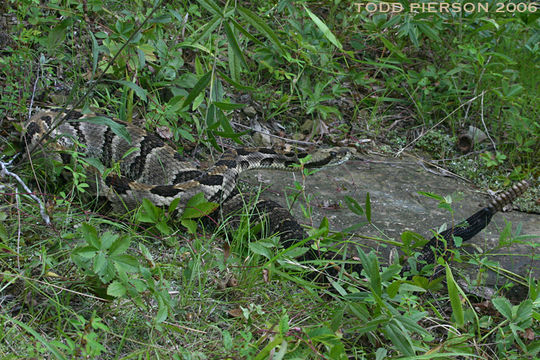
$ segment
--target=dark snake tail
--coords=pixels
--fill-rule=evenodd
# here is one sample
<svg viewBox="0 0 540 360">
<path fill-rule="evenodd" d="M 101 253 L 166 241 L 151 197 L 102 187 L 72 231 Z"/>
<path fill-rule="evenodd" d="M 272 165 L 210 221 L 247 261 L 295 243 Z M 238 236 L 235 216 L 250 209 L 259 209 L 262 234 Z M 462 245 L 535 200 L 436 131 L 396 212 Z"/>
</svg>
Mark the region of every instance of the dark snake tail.
<svg viewBox="0 0 540 360">
<path fill-rule="evenodd" d="M 441 233 L 434 236 L 421 250 L 421 254 L 418 258 L 418 263 L 433 264 L 436 259 L 436 252 L 441 253 L 445 241 L 448 249 L 455 248 L 454 237 L 459 237 L 464 242 L 471 239 L 486 227 L 490 222 L 494 214 L 499 211 L 512 202 L 526 191 L 530 184 L 524 180 L 513 185 L 511 188 L 492 199 L 487 207 L 483 208 L 459 224 Z M 407 263 L 403 268 L 402 273 L 409 270 L 409 266 Z"/>
<path fill-rule="evenodd" d="M 526 180 L 514 184 L 511 188 L 492 199 L 488 205 L 457 225 L 436 235 L 421 249 L 418 263 L 431 264 L 435 263 L 437 253 L 443 253 L 443 238 L 446 243 L 446 249 L 455 248 L 454 237 L 459 237 L 464 242 L 473 238 L 487 226 L 496 212 L 501 210 L 525 192 L 530 185 Z M 303 229 L 290 214 L 288 211 L 273 201 L 264 200 L 256 204 L 256 209 L 262 213 L 269 213 L 273 214 L 269 219 L 269 229 L 274 232 L 281 233 L 282 244 L 286 247 L 293 245 L 299 239 L 304 239 L 307 235 Z M 330 260 L 336 255 L 332 253 L 321 253 L 311 248 L 298 260 L 310 261 L 322 258 Z M 360 275 L 363 268 L 361 264 L 357 262 L 345 264 L 345 270 L 350 273 L 356 272 Z M 338 269 L 330 267 L 324 270 L 325 274 L 332 277 L 338 275 Z M 410 270 L 409 264 L 405 264 L 401 271 L 401 276 Z M 308 274 L 308 278 L 312 279 L 316 278 L 318 274 Z"/>
</svg>

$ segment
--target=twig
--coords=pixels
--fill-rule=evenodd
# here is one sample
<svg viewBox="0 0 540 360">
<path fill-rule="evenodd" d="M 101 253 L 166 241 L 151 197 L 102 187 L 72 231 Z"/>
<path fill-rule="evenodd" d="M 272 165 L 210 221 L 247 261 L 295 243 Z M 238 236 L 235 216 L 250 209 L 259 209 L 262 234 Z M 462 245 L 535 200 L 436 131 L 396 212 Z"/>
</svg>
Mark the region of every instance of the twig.
<svg viewBox="0 0 540 360">
<path fill-rule="evenodd" d="M 483 91 L 482 93 L 470 99 L 466 102 L 462 104 L 442 119 L 425 132 L 417 137 L 412 141 L 397 152 L 395 156 L 399 156 L 403 151 L 415 143 L 429 132 L 439 125 L 456 112 L 463 107 L 468 104 L 480 97 L 484 95 L 486 91 Z"/>
<path fill-rule="evenodd" d="M 33 87 L 32 94 L 30 99 L 30 103 L 28 111 L 28 119 L 32 118 L 31 117 L 31 113 L 34 101 L 37 85 L 38 82 L 41 77 L 42 71 L 43 73 L 42 67 L 41 60 L 39 63 L 38 71 Z"/>
<path fill-rule="evenodd" d="M 276 135 L 258 130 L 256 130 L 250 127 L 243 124 L 236 122 L 232 121 L 230 122 L 236 126 L 237 126 L 252 130 L 253 131 L 276 138 L 283 140 L 290 143 L 295 143 L 297 144 L 310 146 L 317 145 L 313 142 L 312 142 L 297 140 L 286 138 Z"/>
<path fill-rule="evenodd" d="M 483 113 L 484 105 L 484 98 L 483 94 L 485 93 L 482 93 L 481 100 L 481 121 L 484 127 L 484 128 L 486 135 L 489 139 L 490 140 L 495 151 L 496 152 L 497 150 L 496 145 L 494 141 L 491 137 L 488 130 L 484 120 L 484 111 Z"/>
<path fill-rule="evenodd" d="M 21 228 L 21 219 L 20 215 L 21 211 L 20 210 L 21 208 L 20 197 L 18 193 L 15 194 L 17 209 L 17 269 L 20 270 L 20 255 L 21 253 L 20 248 Z"/>
<path fill-rule="evenodd" d="M 6 176 L 10 176 L 14 178 L 24 189 L 32 199 L 38 203 L 40 208 L 40 213 L 46 225 L 50 225 L 50 219 L 41 200 L 36 196 L 34 194 L 17 174 L 10 172 L 6 167 L 10 165 L 11 161 L 6 163 L 0 160 L 0 177 Z"/>
</svg>

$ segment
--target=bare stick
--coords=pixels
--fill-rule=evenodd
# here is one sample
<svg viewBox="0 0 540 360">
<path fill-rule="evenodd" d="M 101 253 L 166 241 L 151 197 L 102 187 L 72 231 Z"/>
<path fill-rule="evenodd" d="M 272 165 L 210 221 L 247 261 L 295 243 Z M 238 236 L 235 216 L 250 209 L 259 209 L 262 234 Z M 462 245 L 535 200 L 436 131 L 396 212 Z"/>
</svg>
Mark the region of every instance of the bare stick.
<svg viewBox="0 0 540 360">
<path fill-rule="evenodd" d="M 417 137 L 412 141 L 397 152 L 395 156 L 399 156 L 403 151 L 415 143 L 429 132 L 439 125 L 456 112 L 463 107 L 468 104 L 480 97 L 481 97 L 485 94 L 484 90 L 482 93 L 470 99 L 466 102 L 462 104 L 446 116 L 441 120 L 434 125 L 428 130 L 422 134 Z"/>
<path fill-rule="evenodd" d="M 10 164 L 0 161 L 0 177 L 7 176 L 11 176 L 19 183 L 32 199 L 38 203 L 40 208 L 40 213 L 46 225 L 50 225 L 50 219 L 46 211 L 42 201 L 35 195 L 33 193 L 18 175 L 9 171 L 6 167 Z"/>
</svg>

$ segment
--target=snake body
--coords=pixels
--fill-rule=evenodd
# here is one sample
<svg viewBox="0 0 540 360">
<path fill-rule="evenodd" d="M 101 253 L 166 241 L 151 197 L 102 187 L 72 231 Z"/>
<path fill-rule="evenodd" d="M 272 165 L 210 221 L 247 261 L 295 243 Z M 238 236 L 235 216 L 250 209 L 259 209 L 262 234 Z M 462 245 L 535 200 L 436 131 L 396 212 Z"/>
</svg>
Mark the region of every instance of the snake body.
<svg viewBox="0 0 540 360">
<path fill-rule="evenodd" d="M 49 109 L 40 112 L 33 116 L 27 126 L 25 139 L 28 144 L 37 144 L 43 136 L 49 132 L 56 117 L 61 124 L 47 136 L 56 140 L 55 147 L 59 150 L 74 149 L 79 143 L 79 150 L 88 157 L 98 159 L 107 169 L 118 163 L 120 169 L 119 173 L 112 173 L 104 178 L 97 176 L 97 192 L 108 199 L 116 209 L 126 208 L 131 209 L 136 208 L 145 197 L 157 206 L 167 207 L 176 199 L 180 199 L 178 209 L 182 210 L 188 200 L 197 193 L 203 193 L 206 200 L 222 204 L 228 201 L 236 186 L 239 175 L 243 172 L 255 169 L 272 169 L 286 171 L 295 171 L 294 165 L 299 165 L 304 158 L 304 168 L 316 168 L 335 165 L 346 162 L 354 148 L 335 148 L 319 150 L 312 153 L 279 152 L 273 149 L 263 148 L 239 148 L 225 151 L 217 161 L 207 169 L 201 169 L 185 158 L 155 134 L 129 124 L 123 124 L 131 142 L 118 135 L 108 126 L 99 121 L 103 118 L 94 114 L 84 114 L 73 110 L 65 114 L 59 114 L 59 110 Z M 60 160 L 64 162 L 69 161 L 69 156 L 64 155 Z"/>
<path fill-rule="evenodd" d="M 101 117 L 95 114 L 86 114 L 72 110 L 64 112 L 54 109 L 48 109 L 39 112 L 32 117 L 26 127 L 25 140 L 27 144 L 37 145 L 44 139 L 54 139 L 52 146 L 60 151 L 78 148 L 87 156 L 98 159 L 106 168 L 119 164 L 120 173 L 111 173 L 104 178 L 98 174 L 95 189 L 98 194 L 107 198 L 116 210 L 136 208 L 145 197 L 157 206 L 167 207 L 176 199 L 180 199 L 178 209 L 182 210 L 189 199 L 197 193 L 203 193 L 206 200 L 218 203 L 229 212 L 242 206 L 234 195 L 238 177 L 242 172 L 254 169 L 273 169 L 285 171 L 294 170 L 293 165 L 301 165 L 307 168 L 316 168 L 342 164 L 356 151 L 350 148 L 332 148 L 309 153 L 280 152 L 266 148 L 242 148 L 226 150 L 217 161 L 207 169 L 202 169 L 181 155 L 158 136 L 130 124 L 124 124 L 126 132 L 131 138 L 131 142 L 114 132 L 112 128 L 104 124 Z M 418 259 L 420 263 L 434 263 L 437 255 L 442 249 L 454 247 L 454 237 L 460 237 L 464 241 L 469 240 L 487 226 L 494 214 L 523 193 L 530 184 L 522 180 L 492 200 L 488 205 L 457 225 L 433 237 L 421 250 Z M 255 205 L 257 211 L 268 214 L 270 232 L 280 232 L 283 244 L 287 246 L 308 236 L 287 210 L 272 201 L 262 200 Z M 303 256 L 302 260 L 313 260 L 321 255 L 312 249 Z M 363 268 L 359 263 L 353 263 L 347 268 L 360 274 Z M 61 152 L 59 161 L 68 162 L 70 156 Z M 410 270 L 407 263 L 402 270 L 402 274 Z M 54 129 L 55 120 L 61 124 Z"/>
</svg>

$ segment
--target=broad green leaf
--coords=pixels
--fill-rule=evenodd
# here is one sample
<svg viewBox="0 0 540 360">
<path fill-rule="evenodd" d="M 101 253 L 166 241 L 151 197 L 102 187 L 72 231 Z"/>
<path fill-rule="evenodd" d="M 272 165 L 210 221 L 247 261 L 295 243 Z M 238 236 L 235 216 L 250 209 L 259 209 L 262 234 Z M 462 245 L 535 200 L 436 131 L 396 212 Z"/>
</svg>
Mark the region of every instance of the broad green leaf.
<svg viewBox="0 0 540 360">
<path fill-rule="evenodd" d="M 418 191 L 417 193 L 424 196 L 435 199 L 439 201 L 444 201 L 444 197 L 441 196 L 433 193 L 428 192 Z"/>
<path fill-rule="evenodd" d="M 349 196 L 345 196 L 345 202 L 349 210 L 350 210 L 355 214 L 361 216 L 365 215 L 364 214 L 364 211 L 358 202 L 353 198 Z"/>
<path fill-rule="evenodd" d="M 249 243 L 249 249 L 254 253 L 262 256 L 268 259 L 272 259 L 272 254 L 271 250 L 259 242 L 253 242 Z"/>
<path fill-rule="evenodd" d="M 109 80 L 112 82 L 120 84 L 128 87 L 134 91 L 140 99 L 146 102 L 147 100 L 147 91 L 136 84 L 130 81 L 122 80 Z"/>
<path fill-rule="evenodd" d="M 385 47 L 393 53 L 397 55 L 401 58 L 405 59 L 406 57 L 406 55 L 404 54 L 387 39 L 383 36 L 379 36 Z"/>
<path fill-rule="evenodd" d="M 197 0 L 201 5 L 204 8 L 210 12 L 216 15 L 220 15 L 221 16 L 222 11 L 220 7 L 211 0 Z"/>
<path fill-rule="evenodd" d="M 158 311 L 155 319 L 156 323 L 161 323 L 167 319 L 168 315 L 168 309 L 166 305 L 161 302 L 160 302 Z"/>
<path fill-rule="evenodd" d="M 106 269 L 108 265 L 108 261 L 105 255 L 101 252 L 97 252 L 96 256 L 94 258 L 93 267 L 93 271 L 97 274 L 102 275 Z"/>
<path fill-rule="evenodd" d="M 181 199 L 179 197 L 172 200 L 168 208 L 168 213 L 171 214 L 176 210 Z"/>
<path fill-rule="evenodd" d="M 89 223 L 83 223 L 80 228 L 84 238 L 88 244 L 95 248 L 95 249 L 99 249 L 100 247 L 100 240 L 98 236 L 97 231 L 94 226 L 87 224 Z"/>
<path fill-rule="evenodd" d="M 183 103 L 182 108 L 184 108 L 192 103 L 199 94 L 207 87 L 210 82 L 212 76 L 212 72 L 208 71 L 207 73 L 203 75 L 195 85 L 186 98 Z"/>
<path fill-rule="evenodd" d="M 99 46 L 95 37 L 93 33 L 90 30 L 90 34 L 92 41 L 92 77 L 94 77 L 96 71 L 99 58 Z"/>
<path fill-rule="evenodd" d="M 507 299 L 503 297 L 498 297 L 491 300 L 496 309 L 505 317 L 509 320 L 512 320 L 513 317 L 512 312 L 512 306 L 508 299 Z"/>
<path fill-rule="evenodd" d="M 64 41 L 66 37 L 67 32 L 67 28 L 71 23 L 71 19 L 67 19 L 62 21 L 53 28 L 49 33 L 47 39 L 47 50 L 52 51 Z"/>
<path fill-rule="evenodd" d="M 140 221 L 144 222 L 153 223 L 157 223 L 159 219 L 159 209 L 151 202 L 148 199 L 144 198 L 142 204 L 142 208 L 143 212 L 142 213 L 138 218 Z"/>
<path fill-rule="evenodd" d="M 115 268 L 116 266 L 119 271 L 131 272 L 135 272 L 138 270 L 139 264 L 138 259 L 135 257 L 131 255 L 123 254 L 119 254 L 121 255 L 115 255 L 111 257 L 111 260 L 114 261 Z"/>
<path fill-rule="evenodd" d="M 403 354 L 409 356 L 414 356 L 415 354 L 412 342 L 411 341 L 410 336 L 407 336 L 408 334 L 403 327 L 393 322 L 390 322 L 383 327 L 388 337 L 397 350 Z"/>
<path fill-rule="evenodd" d="M 131 240 L 129 236 L 125 235 L 121 236 L 113 242 L 112 246 L 110 247 L 109 252 L 112 255 L 118 255 L 123 253 L 129 248 Z"/>
<path fill-rule="evenodd" d="M 187 46 L 191 46 L 195 47 L 199 46 L 203 47 L 203 51 L 207 53 L 211 53 L 211 51 L 202 45 L 201 46 L 200 42 L 208 37 L 219 25 L 222 18 L 220 15 L 216 15 L 202 27 L 199 34 L 193 38 L 191 45 L 186 43 L 183 45 Z"/>
<path fill-rule="evenodd" d="M 329 229 L 329 223 L 327 218 L 325 215 L 321 221 L 321 222 L 319 226 L 319 230 L 322 231 L 321 236 L 325 237 L 328 235 Z"/>
<path fill-rule="evenodd" d="M 279 323 L 279 329 L 280 333 L 282 336 L 286 336 L 288 331 L 289 331 L 289 316 L 285 312 L 281 317 Z"/>
<path fill-rule="evenodd" d="M 101 235 L 101 242 L 100 249 L 102 250 L 106 250 L 110 248 L 113 243 L 118 237 L 118 235 L 116 234 L 114 234 L 109 231 Z"/>
<path fill-rule="evenodd" d="M 187 228 L 188 232 L 191 234 L 196 234 L 197 224 L 194 220 L 187 219 L 181 219 L 181 225 Z"/>
<path fill-rule="evenodd" d="M 243 18 L 260 32 L 272 42 L 276 47 L 281 56 L 285 55 L 285 51 L 279 39 L 272 29 L 257 15 L 251 11 L 246 8 L 239 6 L 237 9 L 239 13 Z"/>
<path fill-rule="evenodd" d="M 532 300 L 529 299 L 524 301 L 517 307 L 517 309 L 514 322 L 521 327 L 524 328 L 531 326 L 533 309 L 533 304 Z"/>
<path fill-rule="evenodd" d="M 446 271 L 446 276 L 448 292 L 454 317 L 456 321 L 457 327 L 462 328 L 464 324 L 464 314 L 460 296 L 459 286 L 455 281 L 450 269 L 448 263 L 445 263 Z"/>
<path fill-rule="evenodd" d="M 324 22 L 318 17 L 313 13 L 304 5 L 304 8 L 309 16 L 315 24 L 323 34 L 332 44 L 338 48 L 338 49 L 343 50 L 342 44 L 339 41 Z"/>
<path fill-rule="evenodd" d="M 233 31 L 228 23 L 224 23 L 224 27 L 225 33 L 229 43 L 230 48 L 232 49 L 234 54 L 240 61 L 243 67 L 247 69 L 247 64 L 244 57 L 242 50 L 240 48 L 239 44 Z M 231 55 L 230 53 L 229 56 Z"/>
<path fill-rule="evenodd" d="M 121 297 L 125 295 L 126 291 L 126 290 L 125 286 L 121 283 L 117 281 L 113 281 L 107 288 L 107 294 L 114 297 Z"/>
</svg>

